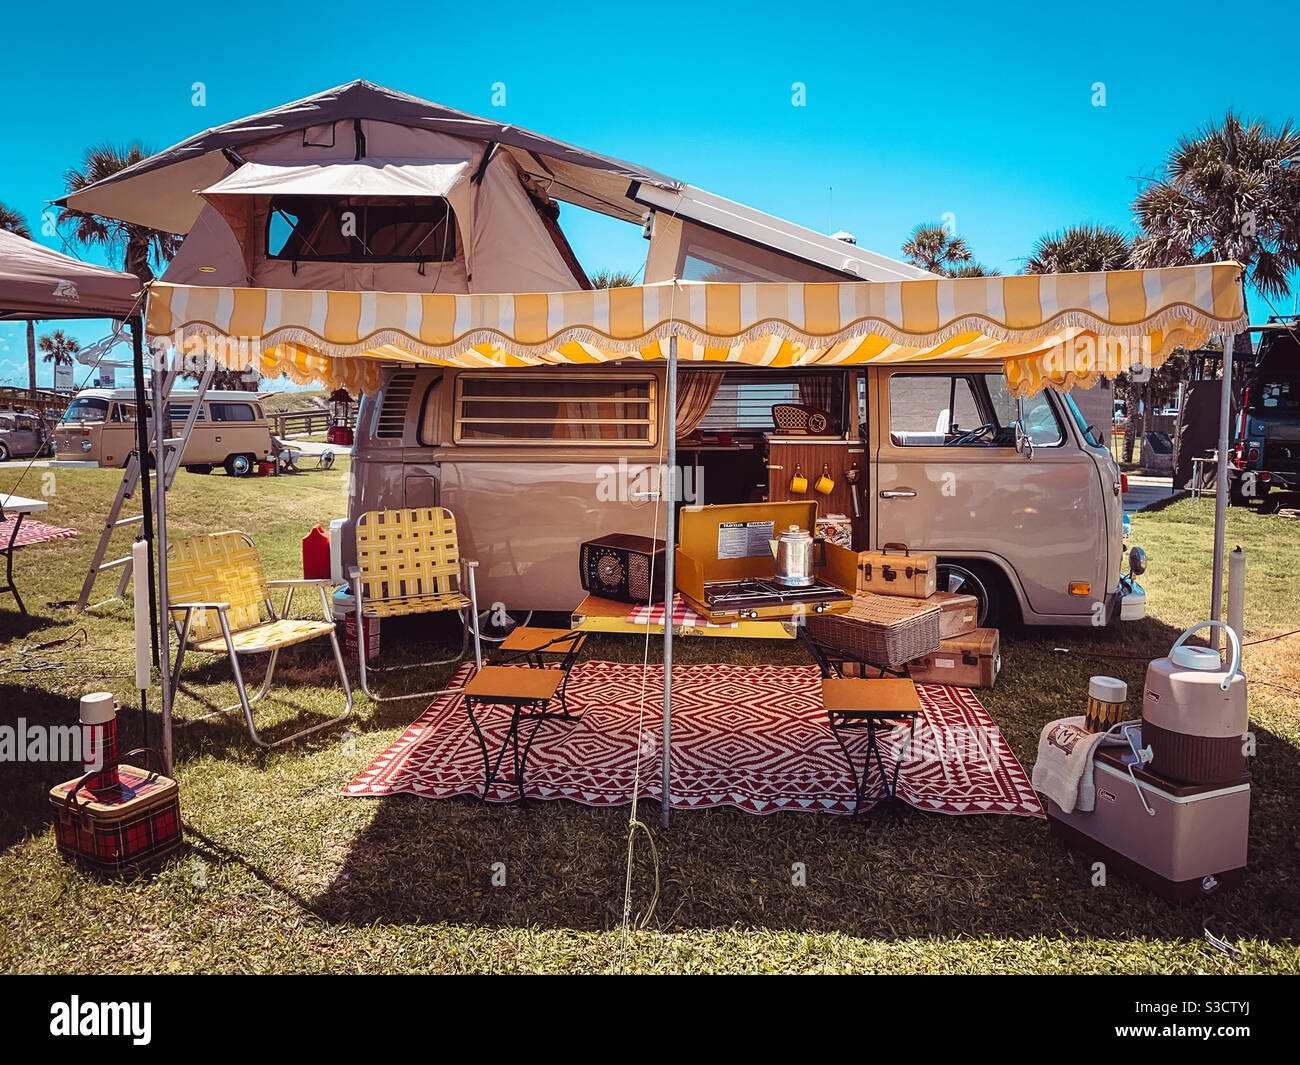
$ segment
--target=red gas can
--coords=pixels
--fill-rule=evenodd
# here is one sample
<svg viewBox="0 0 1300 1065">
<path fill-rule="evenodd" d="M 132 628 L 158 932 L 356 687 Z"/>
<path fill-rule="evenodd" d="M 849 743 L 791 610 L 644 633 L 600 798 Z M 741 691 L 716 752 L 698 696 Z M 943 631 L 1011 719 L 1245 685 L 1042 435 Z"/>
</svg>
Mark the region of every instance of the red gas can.
<svg viewBox="0 0 1300 1065">
<path fill-rule="evenodd" d="M 329 534 L 318 524 L 302 539 L 303 579 L 328 579 L 331 575 Z"/>
</svg>

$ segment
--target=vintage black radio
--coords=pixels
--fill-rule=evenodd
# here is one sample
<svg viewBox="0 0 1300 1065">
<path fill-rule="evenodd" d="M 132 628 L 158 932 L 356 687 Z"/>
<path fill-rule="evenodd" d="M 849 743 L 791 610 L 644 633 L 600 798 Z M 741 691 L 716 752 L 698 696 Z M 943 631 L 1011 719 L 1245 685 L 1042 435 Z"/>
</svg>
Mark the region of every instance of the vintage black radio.
<svg viewBox="0 0 1300 1065">
<path fill-rule="evenodd" d="M 658 603 L 664 600 L 665 543 L 660 540 L 633 534 L 613 533 L 581 544 L 579 565 L 582 586 L 588 593 L 604 598 L 633 603 Z"/>
</svg>

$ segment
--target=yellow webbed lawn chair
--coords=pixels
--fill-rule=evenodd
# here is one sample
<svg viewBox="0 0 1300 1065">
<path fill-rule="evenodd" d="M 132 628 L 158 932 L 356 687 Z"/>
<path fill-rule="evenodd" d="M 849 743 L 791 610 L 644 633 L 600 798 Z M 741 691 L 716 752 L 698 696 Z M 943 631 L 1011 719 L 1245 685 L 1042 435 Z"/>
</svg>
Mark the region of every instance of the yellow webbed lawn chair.
<svg viewBox="0 0 1300 1065">
<path fill-rule="evenodd" d="M 359 516 L 356 526 L 357 565 L 349 570 L 358 624 L 358 656 L 361 686 L 369 698 L 378 702 L 437 696 L 461 690 L 453 688 L 391 696 L 376 696 L 368 687 L 363 620 L 448 611 L 458 611 L 464 624 L 462 647 L 455 657 L 384 668 L 379 671 L 456 663 L 465 657 L 472 634 L 476 668 L 482 665 L 474 571 L 479 563 L 461 558 L 453 513 L 445 508 L 428 508 L 370 511 Z"/>
<path fill-rule="evenodd" d="M 327 596 L 330 580 L 267 580 L 256 548 L 245 533 L 231 531 L 177 540 L 169 545 L 167 607 L 180 640 L 172 678 L 177 684 L 187 650 L 229 656 L 240 701 L 204 717 L 242 709 L 253 742 L 264 748 L 275 747 L 340 722 L 351 714 L 353 699 Z M 347 699 L 343 714 L 270 744 L 261 739 L 253 721 L 251 704 L 264 697 L 271 684 L 280 648 L 328 635 Z M 288 618 L 295 588 L 315 586 L 319 590 L 324 620 L 303 620 Z M 270 652 L 262 688 L 251 698 L 247 695 L 238 656 Z M 286 588 L 283 610 L 277 614 L 270 599 L 272 588 Z"/>
</svg>

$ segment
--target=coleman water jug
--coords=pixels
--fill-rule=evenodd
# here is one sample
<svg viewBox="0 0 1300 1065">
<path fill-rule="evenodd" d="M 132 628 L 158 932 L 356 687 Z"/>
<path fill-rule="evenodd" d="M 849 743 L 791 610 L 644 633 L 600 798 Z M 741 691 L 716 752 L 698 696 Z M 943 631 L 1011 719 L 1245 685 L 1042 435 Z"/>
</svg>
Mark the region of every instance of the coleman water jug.
<svg viewBox="0 0 1300 1065">
<path fill-rule="evenodd" d="M 1204 621 L 1186 630 L 1173 645 L 1168 656 L 1149 663 L 1143 691 L 1142 738 L 1152 755 L 1149 770 L 1167 779 L 1190 784 L 1239 783 L 1245 768 L 1244 739 L 1248 726 L 1246 679 L 1240 670 L 1241 646 L 1234 629 L 1218 621 Z M 1226 668 L 1216 650 L 1184 643 L 1195 632 L 1207 626 L 1226 630 L 1232 654 Z"/>
</svg>

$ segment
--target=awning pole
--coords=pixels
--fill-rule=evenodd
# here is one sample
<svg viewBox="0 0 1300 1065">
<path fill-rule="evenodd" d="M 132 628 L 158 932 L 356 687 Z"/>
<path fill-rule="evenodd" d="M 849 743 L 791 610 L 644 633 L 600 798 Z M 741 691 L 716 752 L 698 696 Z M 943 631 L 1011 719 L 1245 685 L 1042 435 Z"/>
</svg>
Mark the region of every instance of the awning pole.
<svg viewBox="0 0 1300 1065">
<path fill-rule="evenodd" d="M 677 412 L 677 338 L 670 335 L 667 369 L 665 430 L 668 435 L 666 451 L 666 465 L 661 492 L 666 501 L 664 585 L 665 602 L 663 663 L 664 667 L 664 700 L 662 726 L 661 778 L 661 827 L 667 830 L 669 823 L 670 795 L 671 704 L 674 600 L 675 582 L 675 525 L 676 430 Z"/>
<path fill-rule="evenodd" d="M 154 492 L 158 574 L 157 589 L 158 603 L 159 659 L 162 729 L 162 752 L 166 775 L 173 776 L 172 708 L 173 696 L 170 669 L 169 613 L 166 605 L 168 601 L 166 499 L 167 484 L 166 469 L 166 429 L 169 419 L 164 413 L 164 396 L 169 390 L 164 391 L 163 380 L 168 359 L 164 348 L 154 352 L 151 378 L 153 399 L 152 408 L 155 444 L 154 470 L 157 475 Z M 147 480 L 150 473 L 147 454 L 142 457 L 143 476 Z"/>
<path fill-rule="evenodd" d="M 1221 620 L 1222 610 L 1223 573 L 1228 492 L 1228 458 L 1229 454 L 1234 334 L 1224 336 L 1224 350 L 1222 362 L 1218 456 L 1216 467 L 1215 521 L 1213 554 L 1211 620 Z M 1211 646 L 1218 648 L 1221 638 L 1221 629 L 1211 629 Z"/>
<path fill-rule="evenodd" d="M 143 414 L 148 405 L 144 374 L 143 345 L 143 320 L 136 316 L 129 321 L 132 338 L 134 385 L 137 415 L 136 419 L 138 462 L 145 475 L 140 480 L 142 512 L 142 530 L 148 553 L 148 594 L 151 623 L 151 643 L 152 661 L 156 668 L 160 664 L 157 596 L 154 563 L 154 521 L 151 484 L 147 475 L 147 459 L 149 452 L 148 424 Z M 133 579 L 140 579 L 137 571 Z"/>
</svg>

